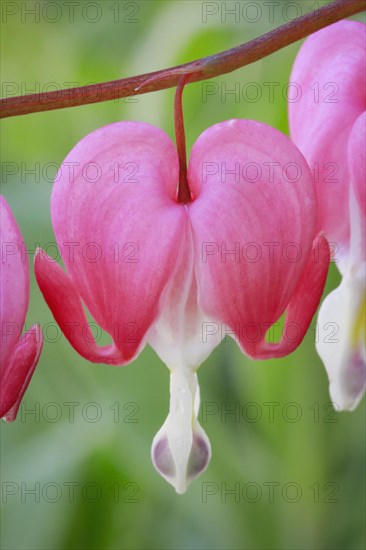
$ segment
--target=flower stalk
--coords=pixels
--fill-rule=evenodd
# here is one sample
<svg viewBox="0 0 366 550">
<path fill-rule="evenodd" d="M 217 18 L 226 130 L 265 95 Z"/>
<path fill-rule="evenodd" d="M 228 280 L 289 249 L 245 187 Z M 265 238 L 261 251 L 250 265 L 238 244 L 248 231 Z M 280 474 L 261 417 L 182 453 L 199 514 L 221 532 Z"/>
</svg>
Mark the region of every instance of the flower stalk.
<svg viewBox="0 0 366 550">
<path fill-rule="evenodd" d="M 179 177 L 178 198 L 178 202 L 185 204 L 192 200 L 188 182 L 187 173 L 186 143 L 185 134 L 182 101 L 183 90 L 188 78 L 188 75 L 184 75 L 178 83 L 175 96 L 174 109 L 174 117 L 175 127 L 176 143 L 179 161 Z"/>
</svg>

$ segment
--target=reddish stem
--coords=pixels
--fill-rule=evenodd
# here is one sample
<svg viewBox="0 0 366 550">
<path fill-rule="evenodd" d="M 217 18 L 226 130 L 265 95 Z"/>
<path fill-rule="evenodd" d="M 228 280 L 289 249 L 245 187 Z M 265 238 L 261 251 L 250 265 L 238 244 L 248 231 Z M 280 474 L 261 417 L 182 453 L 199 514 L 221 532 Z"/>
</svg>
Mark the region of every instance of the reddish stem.
<svg viewBox="0 0 366 550">
<path fill-rule="evenodd" d="M 275 52 L 331 24 L 365 10 L 366 6 L 366 0 L 338 0 L 290 22 L 268 33 L 238 47 L 196 61 L 160 71 L 108 82 L 58 91 L 7 98 L 0 100 L 0 118 L 89 104 L 151 92 L 177 86 L 182 73 L 191 74 L 190 82 L 203 80 L 231 72 L 239 68 L 254 62 Z M 197 71 L 197 64 L 201 65 L 203 70 Z"/>
<path fill-rule="evenodd" d="M 192 200 L 188 182 L 187 172 L 186 146 L 182 100 L 183 90 L 188 78 L 188 75 L 184 75 L 180 80 L 177 86 L 174 104 L 174 117 L 175 127 L 176 143 L 179 161 L 179 178 L 178 197 L 177 199 L 178 203 L 182 203 L 186 204 Z"/>
</svg>

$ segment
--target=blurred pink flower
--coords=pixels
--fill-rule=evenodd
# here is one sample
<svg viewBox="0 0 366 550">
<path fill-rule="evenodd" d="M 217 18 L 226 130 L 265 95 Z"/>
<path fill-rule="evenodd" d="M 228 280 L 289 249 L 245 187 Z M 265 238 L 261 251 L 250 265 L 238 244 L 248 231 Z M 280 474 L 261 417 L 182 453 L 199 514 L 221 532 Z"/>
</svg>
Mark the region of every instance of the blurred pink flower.
<svg viewBox="0 0 366 550">
<path fill-rule="evenodd" d="M 1 299 L 0 326 L 1 340 L 0 363 L 1 382 L 0 395 L 0 417 L 8 421 L 15 420 L 23 396 L 29 384 L 39 359 L 43 342 L 42 332 L 39 326 L 35 325 L 21 336 L 22 329 L 24 324 L 29 302 L 29 267 L 23 239 L 14 217 L 5 199 L 0 195 L 0 230 L 1 252 Z"/>
<path fill-rule="evenodd" d="M 318 230 L 324 230 L 342 275 L 342 281 L 339 287 L 328 295 L 321 306 L 318 319 L 319 331 L 317 350 L 325 365 L 330 381 L 330 393 L 335 406 L 342 410 L 355 408 L 364 394 L 366 378 L 365 325 L 365 296 L 366 274 L 365 222 L 366 206 L 365 196 L 366 104 L 366 27 L 363 23 L 345 20 L 330 26 L 314 34 L 306 40 L 296 59 L 291 77 L 302 88 L 302 99 L 289 105 L 291 134 L 294 142 L 303 153 L 313 172 L 316 185 L 319 207 Z"/>
<path fill-rule="evenodd" d="M 278 357 L 291 353 L 302 341 L 322 294 L 329 263 L 329 246 L 324 236 L 316 236 L 317 205 L 313 179 L 304 158 L 287 137 L 265 124 L 243 120 L 230 120 L 208 128 L 194 144 L 189 163 L 188 178 L 192 200 L 184 205 L 177 201 L 179 166 L 176 149 L 169 137 L 159 128 L 137 122 L 114 123 L 91 133 L 78 143 L 61 166 L 54 185 L 51 204 L 53 226 L 68 274 L 41 250 L 36 258 L 35 271 L 39 286 L 56 320 L 76 351 L 90 361 L 121 365 L 128 363 L 149 343 L 171 370 L 170 414 L 153 442 L 152 457 L 157 470 L 180 492 L 185 492 L 187 483 L 205 469 L 210 457 L 210 444 L 198 422 L 199 394 L 196 370 L 223 338 L 222 327 L 236 339 L 244 353 L 255 359 Z M 103 347 L 98 346 L 88 325 L 82 304 L 86 306 L 97 323 L 112 336 L 113 344 Z M 281 342 L 266 342 L 266 332 L 286 310 L 286 319 Z"/>
</svg>

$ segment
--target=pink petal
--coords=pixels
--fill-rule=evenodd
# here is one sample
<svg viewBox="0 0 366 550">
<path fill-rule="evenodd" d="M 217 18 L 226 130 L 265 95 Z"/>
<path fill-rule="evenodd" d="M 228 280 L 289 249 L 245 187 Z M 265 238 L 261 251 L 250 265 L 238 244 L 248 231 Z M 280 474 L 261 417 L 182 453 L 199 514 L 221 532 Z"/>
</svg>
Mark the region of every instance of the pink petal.
<svg viewBox="0 0 366 550">
<path fill-rule="evenodd" d="M 319 215 L 318 230 L 324 230 L 328 240 L 337 242 L 349 240 L 349 214 L 348 209 L 349 175 L 347 149 L 347 142 L 355 120 L 365 109 L 365 68 L 366 62 L 365 45 L 365 25 L 359 22 L 345 20 L 330 26 L 310 36 L 303 45 L 296 59 L 290 80 L 301 89 L 301 98 L 297 101 L 290 102 L 289 110 L 291 134 L 295 143 L 303 153 L 314 173 L 316 182 L 319 202 Z"/>
<path fill-rule="evenodd" d="M 0 230 L 1 252 L 1 273 L 0 282 L 1 286 L 0 299 L 1 348 L 0 355 L 1 372 L 2 372 L 14 347 L 17 343 L 23 327 L 28 306 L 29 300 L 29 269 L 27 256 L 24 241 L 12 212 L 4 197 L 0 196 Z"/>
<path fill-rule="evenodd" d="M 127 344 L 125 357 L 115 345 L 98 347 L 92 333 L 79 296 L 70 278 L 55 261 L 50 258 L 43 250 L 37 250 L 34 267 L 36 279 L 44 297 L 53 314 L 56 321 L 67 338 L 80 355 L 93 362 L 102 362 L 112 364 L 124 364 L 135 352 L 134 344 L 130 351 Z"/>
<path fill-rule="evenodd" d="M 15 421 L 21 401 L 33 375 L 39 359 L 43 343 L 42 331 L 38 325 L 35 325 L 24 334 L 13 350 L 4 368 L 1 379 L 0 400 L 1 405 L 0 418 L 4 417 L 7 422 Z"/>
<path fill-rule="evenodd" d="M 45 283 L 42 288 L 56 317 L 66 324 L 68 315 L 81 319 L 81 305 L 75 305 L 82 300 L 97 323 L 111 335 L 120 351 L 124 361 L 133 357 L 141 347 L 146 333 L 158 314 L 160 296 L 175 268 L 183 243 L 181 236 L 186 233 L 187 217 L 185 207 L 176 203 L 178 175 L 178 159 L 173 143 L 163 131 L 150 125 L 136 122 L 124 122 L 110 125 L 91 133 L 78 143 L 64 161 L 56 178 L 51 204 L 52 219 L 57 240 L 70 280 L 66 283 L 64 278 L 57 274 L 57 284 L 74 287 L 72 306 L 62 312 L 62 303 L 57 304 L 51 293 L 57 291 L 53 276 L 44 274 L 46 270 L 55 270 L 50 265 L 42 267 Z M 79 339 L 72 344 L 83 350 Z"/>
<path fill-rule="evenodd" d="M 199 305 L 207 315 L 233 332 L 247 354 L 256 357 L 267 330 L 284 312 L 308 268 L 309 257 L 315 234 L 316 212 L 315 192 L 311 174 L 305 160 L 297 149 L 284 135 L 270 127 L 254 121 L 232 120 L 212 126 L 202 134 L 193 147 L 189 167 L 189 180 L 196 200 L 188 206 L 194 237 Z M 313 303 L 318 302 L 322 290 L 317 289 Z M 228 173 L 239 168 L 239 173 Z M 322 272 L 323 266 L 317 267 Z"/>
<path fill-rule="evenodd" d="M 271 343 L 267 343 L 264 338 L 260 342 L 256 351 L 256 358 L 264 359 L 272 357 L 279 357 L 290 354 L 299 346 L 305 336 L 309 326 L 319 304 L 325 284 L 328 272 L 330 257 L 330 251 L 328 243 L 324 236 L 320 236 L 313 242 L 312 253 L 309 255 L 308 262 L 299 285 L 292 297 L 290 302 L 286 310 L 286 318 L 282 333 L 281 341 L 277 344 Z"/>
</svg>

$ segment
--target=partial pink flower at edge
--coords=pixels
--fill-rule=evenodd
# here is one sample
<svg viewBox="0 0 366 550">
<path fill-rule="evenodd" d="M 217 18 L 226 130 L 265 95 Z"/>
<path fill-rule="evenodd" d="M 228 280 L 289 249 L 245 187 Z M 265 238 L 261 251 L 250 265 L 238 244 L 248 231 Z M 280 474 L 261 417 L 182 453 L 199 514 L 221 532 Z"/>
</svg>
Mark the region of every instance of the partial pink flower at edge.
<svg viewBox="0 0 366 550">
<path fill-rule="evenodd" d="M 291 134 L 295 143 L 303 153 L 313 172 L 320 206 L 318 224 L 318 229 L 323 231 L 335 251 L 335 258 L 342 277 L 341 285 L 328 295 L 322 303 L 318 316 L 319 338 L 316 344 L 317 350 L 325 366 L 329 378 L 331 398 L 337 410 L 353 410 L 363 397 L 366 385 L 365 317 L 366 313 L 366 226 L 365 222 L 366 206 L 365 194 L 366 108 L 365 70 L 366 62 L 366 25 L 355 21 L 341 21 L 316 33 L 306 40 L 296 59 L 291 79 L 301 86 L 303 96 L 301 100 L 291 104 L 289 109 Z M 316 98 L 313 92 L 320 92 Z"/>
<path fill-rule="evenodd" d="M 5 199 L 1 195 L 0 200 L 0 230 L 1 252 L 1 270 L 0 279 L 1 287 L 0 336 L 1 340 L 0 365 L 1 382 L 0 393 L 0 417 L 10 422 L 15 420 L 23 396 L 29 384 L 39 359 L 43 342 L 42 332 L 39 326 L 35 325 L 21 336 L 29 301 L 29 267 L 23 239 L 14 217 Z"/>
<path fill-rule="evenodd" d="M 324 231 L 328 241 L 339 244 L 341 251 L 350 240 L 349 201 L 349 193 L 350 177 L 347 148 L 347 143 L 355 121 L 365 111 L 366 63 L 366 27 L 364 23 L 354 21 L 344 20 L 320 30 L 307 38 L 296 57 L 290 78 L 301 90 L 301 99 L 289 103 L 289 121 L 292 139 L 303 154 L 313 173 L 317 192 L 319 209 L 318 231 Z"/>
</svg>

